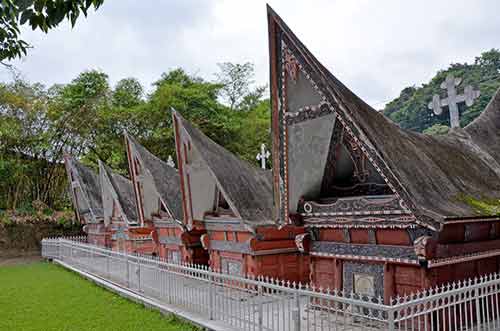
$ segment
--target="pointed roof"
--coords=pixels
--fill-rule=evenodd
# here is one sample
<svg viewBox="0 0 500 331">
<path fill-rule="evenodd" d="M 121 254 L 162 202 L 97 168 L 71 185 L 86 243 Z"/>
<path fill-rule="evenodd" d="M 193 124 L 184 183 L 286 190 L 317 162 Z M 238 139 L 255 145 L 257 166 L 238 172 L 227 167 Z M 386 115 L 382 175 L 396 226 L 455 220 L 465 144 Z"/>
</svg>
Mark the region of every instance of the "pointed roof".
<svg viewBox="0 0 500 331">
<path fill-rule="evenodd" d="M 179 123 L 182 129 L 186 132 L 190 139 L 192 144 L 196 149 L 218 184 L 223 191 L 226 199 L 236 210 L 241 217 L 243 221 L 252 226 L 267 224 L 274 224 L 273 220 L 272 185 L 271 172 L 252 166 L 247 162 L 240 159 L 230 152 L 213 141 L 181 116 L 178 112 L 173 111 L 173 116 L 178 119 L 173 123 Z"/>
<path fill-rule="evenodd" d="M 163 201 L 176 219 L 182 221 L 183 219 L 182 201 L 180 187 L 180 179 L 178 171 L 151 153 L 131 136 L 125 132 L 125 137 L 133 149 L 138 155 L 147 171 L 151 173 L 157 191 Z"/>
<path fill-rule="evenodd" d="M 111 189 L 113 190 L 120 205 L 122 211 L 127 219 L 126 220 L 128 224 L 137 224 L 137 217 L 134 193 L 132 183 L 130 180 L 118 174 L 113 172 L 106 164 L 99 160 L 99 167 L 101 178 L 111 185 Z M 102 188 L 106 183 L 101 183 Z"/>
<path fill-rule="evenodd" d="M 486 198 L 495 199 L 500 198 L 500 167 L 497 161 L 500 150 L 499 130 L 500 122 L 500 105 L 498 93 L 484 114 L 465 129 L 452 130 L 448 135 L 434 136 L 403 130 L 363 101 L 347 88 L 316 59 L 272 9 L 268 6 L 268 14 L 271 60 L 271 72 L 279 70 L 280 59 L 278 50 L 285 44 L 290 51 L 315 84 L 324 101 L 333 109 L 342 123 L 360 142 L 362 149 L 368 154 L 368 158 L 380 169 L 389 185 L 404 202 L 419 220 L 435 227 L 435 221 L 442 222 L 449 218 L 456 218 L 487 215 L 480 215 L 463 199 L 464 195 L 480 199 Z M 274 90 L 271 94 L 273 106 L 277 103 L 278 92 Z M 271 85 L 272 89 L 278 89 L 278 85 Z"/>
<path fill-rule="evenodd" d="M 94 223 L 103 217 L 102 201 L 100 181 L 98 175 L 93 170 L 79 162 L 75 158 L 65 154 L 64 159 L 68 176 L 71 182 L 71 177 L 70 170 L 73 175 L 73 181 L 77 183 L 81 189 L 83 197 L 87 202 L 90 210 L 78 210 L 78 214 L 89 212 L 94 216 Z M 74 201 L 76 207 L 77 203 Z"/>
</svg>

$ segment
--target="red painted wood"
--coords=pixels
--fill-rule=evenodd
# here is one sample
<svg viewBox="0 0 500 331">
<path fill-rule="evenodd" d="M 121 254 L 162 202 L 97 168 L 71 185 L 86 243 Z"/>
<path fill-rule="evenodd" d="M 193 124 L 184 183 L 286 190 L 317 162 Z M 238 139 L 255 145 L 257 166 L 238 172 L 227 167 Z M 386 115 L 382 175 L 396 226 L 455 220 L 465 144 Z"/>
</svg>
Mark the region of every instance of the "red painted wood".
<svg viewBox="0 0 500 331">
<path fill-rule="evenodd" d="M 405 230 L 401 229 L 376 229 L 376 240 L 377 244 L 384 245 L 399 245 L 408 246 L 412 245 L 408 234 Z"/>
</svg>

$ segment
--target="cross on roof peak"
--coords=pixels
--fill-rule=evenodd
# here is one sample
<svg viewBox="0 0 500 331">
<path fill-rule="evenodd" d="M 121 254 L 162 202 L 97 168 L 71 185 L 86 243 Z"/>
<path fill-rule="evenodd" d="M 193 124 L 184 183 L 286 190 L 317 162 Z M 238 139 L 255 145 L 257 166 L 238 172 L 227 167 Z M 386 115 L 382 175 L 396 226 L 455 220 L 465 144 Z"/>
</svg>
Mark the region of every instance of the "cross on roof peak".
<svg viewBox="0 0 500 331">
<path fill-rule="evenodd" d="M 266 151 L 266 146 L 263 142 L 261 145 L 260 153 L 257 154 L 256 157 L 257 160 L 261 161 L 261 167 L 262 169 L 266 169 L 266 161 L 270 156 L 271 155 L 269 151 L 267 149 Z"/>
</svg>

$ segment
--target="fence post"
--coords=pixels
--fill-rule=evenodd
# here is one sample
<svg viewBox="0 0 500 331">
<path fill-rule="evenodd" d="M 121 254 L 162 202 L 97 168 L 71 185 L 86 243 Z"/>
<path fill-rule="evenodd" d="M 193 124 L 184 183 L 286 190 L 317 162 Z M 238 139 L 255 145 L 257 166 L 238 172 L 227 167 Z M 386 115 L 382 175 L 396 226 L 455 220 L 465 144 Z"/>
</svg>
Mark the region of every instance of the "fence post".
<svg viewBox="0 0 500 331">
<path fill-rule="evenodd" d="M 301 329 L 301 314 L 300 299 L 299 290 L 297 289 L 295 289 L 294 293 L 294 297 L 296 306 L 294 311 L 292 311 L 293 321 L 294 319 L 295 325 L 295 331 L 300 331 Z"/>
<path fill-rule="evenodd" d="M 138 291 L 141 292 L 141 260 L 137 259 L 137 269 L 138 285 Z"/>
<path fill-rule="evenodd" d="M 129 259 L 128 254 L 125 254 L 126 264 L 126 280 L 127 288 L 130 288 L 130 272 Z"/>
<path fill-rule="evenodd" d="M 481 315 L 480 308 L 481 310 L 480 298 L 479 287 L 476 287 L 474 291 L 475 299 L 475 305 L 477 324 L 477 330 L 480 331 L 481 331 Z M 477 283 L 479 282 L 475 281 L 475 285 L 477 285 Z"/>
<path fill-rule="evenodd" d="M 263 295 L 263 289 L 261 284 L 259 284 L 258 287 L 259 308 L 258 326 L 258 330 L 261 331 L 263 330 L 263 304 L 264 300 Z"/>
<path fill-rule="evenodd" d="M 209 319 L 212 320 L 214 319 L 215 297 L 215 281 L 214 277 L 212 273 L 210 273 L 209 280 L 210 281 L 209 288 L 209 299 L 210 303 L 209 312 Z"/>
<path fill-rule="evenodd" d="M 388 316 L 387 320 L 388 324 L 387 329 L 389 331 L 394 331 L 395 329 L 395 311 L 393 307 L 394 306 L 390 306 L 387 312 Z"/>
<path fill-rule="evenodd" d="M 73 245 L 71 241 L 70 243 L 70 254 L 69 259 L 71 264 L 73 261 Z"/>
<path fill-rule="evenodd" d="M 106 273 L 108 278 L 110 278 L 111 274 L 110 276 L 110 254 L 109 256 L 106 252 L 105 254 L 106 260 Z"/>
</svg>

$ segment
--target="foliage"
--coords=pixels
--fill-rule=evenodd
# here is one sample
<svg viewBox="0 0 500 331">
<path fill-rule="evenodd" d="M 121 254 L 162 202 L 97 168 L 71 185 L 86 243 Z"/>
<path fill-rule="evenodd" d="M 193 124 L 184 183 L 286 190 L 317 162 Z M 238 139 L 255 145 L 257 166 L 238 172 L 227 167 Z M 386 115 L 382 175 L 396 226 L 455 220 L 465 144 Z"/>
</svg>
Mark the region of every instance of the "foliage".
<svg viewBox="0 0 500 331">
<path fill-rule="evenodd" d="M 51 29 L 57 26 L 66 18 L 70 21 L 73 27 L 82 12 L 87 17 L 87 12 L 93 6 L 96 10 L 103 4 L 104 0 L 3 0 L 0 4 L 0 42 L 2 45 L 0 51 L 0 61 L 13 59 L 27 54 L 27 49 L 31 46 L 25 41 L 20 38 L 20 27 L 26 23 L 30 25 L 33 30 L 38 29 L 46 33 Z"/>
<path fill-rule="evenodd" d="M 221 85 L 221 97 L 228 102 L 230 110 L 240 110 L 247 111 L 254 108 L 258 102 L 263 96 L 268 87 L 262 86 L 257 87 L 253 90 L 251 90 L 251 86 L 254 82 L 254 65 L 249 62 L 242 64 L 235 64 L 228 62 L 218 64 L 220 72 L 216 74 L 217 78 L 217 82 Z"/>
<path fill-rule="evenodd" d="M 450 127 L 446 125 L 438 124 L 434 124 L 434 125 L 424 130 L 423 133 L 433 135 L 443 135 L 448 133 L 450 129 Z"/>
<path fill-rule="evenodd" d="M 80 277 L 74 273 L 52 264 L 44 263 L 35 263 L 26 265 L 9 266 L 0 268 L 0 301 L 3 316 L 9 317 L 0 319 L 0 330 L 44 330 L 48 331 L 71 330 L 77 331 L 97 330 L 161 330 L 198 330 L 194 326 L 171 316 L 165 317 L 157 311 L 153 311 L 110 292 Z"/>
<path fill-rule="evenodd" d="M 459 199 L 467 204 L 475 210 L 478 214 L 483 215 L 496 215 L 500 216 L 500 200 L 496 199 L 489 199 L 487 198 L 479 199 L 469 196 L 460 196 Z"/>
<path fill-rule="evenodd" d="M 496 49 L 492 49 L 483 53 L 475 59 L 473 64 L 463 63 L 452 64 L 445 70 L 441 70 L 432 78 L 430 82 L 419 87 L 412 86 L 403 89 L 399 97 L 387 104 L 382 112 L 403 128 L 421 132 L 427 129 L 429 133 L 440 134 L 444 133 L 444 126 L 449 126 L 449 111 L 444 111 L 440 116 L 435 116 L 432 111 L 428 109 L 428 104 L 431 100 L 434 94 L 438 94 L 442 98 L 446 98 L 446 91 L 440 88 L 440 85 L 445 79 L 448 74 L 453 74 L 455 77 L 464 79 L 458 89 L 458 93 L 462 93 L 465 86 L 470 85 L 480 90 L 481 95 L 475 102 L 473 106 L 465 108 L 464 104 L 460 105 L 459 109 L 461 114 L 460 123 L 463 128 L 481 113 L 500 86 L 500 51 Z"/>
<path fill-rule="evenodd" d="M 261 143 L 265 142 L 269 147 L 269 100 L 263 100 L 251 91 L 242 98 L 247 100 L 245 112 L 236 112 L 219 102 L 222 85 L 190 75 L 180 68 L 162 74 L 149 95 L 144 95 L 144 89 L 136 78 L 127 78 L 120 81 L 112 88 L 105 73 L 93 70 L 83 72 L 66 85 L 58 85 L 47 88 L 39 84 L 32 84 L 22 81 L 15 81 L 10 84 L 0 84 L 0 208 L 17 209 L 31 206 L 31 201 L 39 200 L 52 209 L 63 209 L 69 202 L 66 192 L 67 183 L 62 158 L 65 152 L 83 160 L 87 164 L 96 168 L 99 159 L 126 176 L 128 168 L 123 141 L 123 130 L 127 131 L 134 136 L 155 155 L 164 160 L 170 155 L 175 158 L 175 147 L 171 120 L 170 109 L 175 109 L 197 126 L 215 141 L 241 157 L 257 165 L 255 157 Z"/>
</svg>

